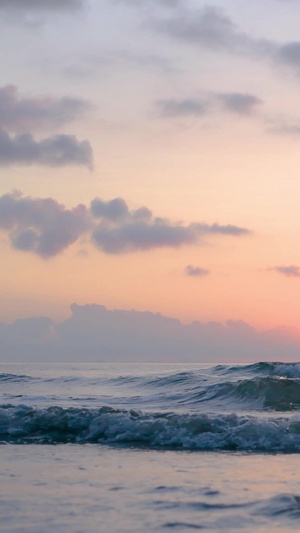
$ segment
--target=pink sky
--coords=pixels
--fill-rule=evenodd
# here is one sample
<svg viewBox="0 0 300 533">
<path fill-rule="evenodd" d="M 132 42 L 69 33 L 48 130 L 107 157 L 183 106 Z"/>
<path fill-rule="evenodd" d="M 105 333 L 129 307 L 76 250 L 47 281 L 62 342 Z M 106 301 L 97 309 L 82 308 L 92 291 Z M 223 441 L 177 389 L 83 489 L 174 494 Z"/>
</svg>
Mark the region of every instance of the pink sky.
<svg viewBox="0 0 300 533">
<path fill-rule="evenodd" d="M 198 1 L 62 0 L 57 8 L 49 0 L 41 4 L 27 1 L 8 0 L 0 3 L 1 48 L 7 52 L 1 58 L 2 84 L 0 88 L 0 196 L 1 288 L 0 321 L 8 324 L 20 318 L 46 316 L 58 322 L 70 316 L 70 305 L 92 303 L 118 309 L 158 312 L 187 324 L 194 321 L 207 322 L 245 321 L 259 332 L 285 326 L 298 329 L 300 316 L 299 179 L 300 112 L 298 108 L 300 75 L 300 2 L 272 0 L 245 2 L 238 0 Z"/>
</svg>

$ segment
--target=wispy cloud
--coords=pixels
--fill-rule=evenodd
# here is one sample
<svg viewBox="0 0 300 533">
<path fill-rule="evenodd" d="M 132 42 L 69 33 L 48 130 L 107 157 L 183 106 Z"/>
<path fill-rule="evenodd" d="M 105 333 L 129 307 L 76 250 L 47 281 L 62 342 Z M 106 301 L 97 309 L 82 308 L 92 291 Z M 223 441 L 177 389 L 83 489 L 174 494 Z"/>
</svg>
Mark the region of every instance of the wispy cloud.
<svg viewBox="0 0 300 533">
<path fill-rule="evenodd" d="M 210 271 L 201 267 L 191 265 L 187 265 L 184 271 L 187 276 L 192 277 L 205 277 L 209 275 L 210 273 Z"/>
<path fill-rule="evenodd" d="M 208 49 L 218 51 L 223 50 L 231 53 L 244 54 L 254 56 L 269 55 L 276 47 L 273 42 L 263 39 L 257 39 L 240 30 L 224 12 L 224 11 L 216 7 L 208 6 L 203 8 L 197 9 L 183 7 L 173 12 L 169 18 L 153 19 L 150 23 L 152 28 L 171 37 Z"/>
<path fill-rule="evenodd" d="M 243 93 L 234 92 L 230 93 L 208 93 L 204 94 L 200 97 L 184 98 L 174 98 L 158 100 L 154 103 L 159 113 L 162 118 L 200 118 L 205 116 L 210 113 L 219 113 L 224 111 L 241 116 L 252 116 L 260 105 L 264 104 L 262 100 L 256 96 L 248 93 Z"/>
<path fill-rule="evenodd" d="M 48 128 L 57 127 L 70 122 L 80 117 L 92 107 L 90 103 L 82 99 L 69 97 L 55 98 L 51 96 L 21 97 L 16 86 L 9 85 L 9 86 L 0 87 L 0 128 L 15 132 L 22 132 L 38 128 Z"/>
<path fill-rule="evenodd" d="M 270 269 L 268 270 L 272 270 L 278 272 L 278 273 L 287 277 L 300 277 L 300 267 L 293 265 L 289 266 L 278 266 Z"/>
</svg>

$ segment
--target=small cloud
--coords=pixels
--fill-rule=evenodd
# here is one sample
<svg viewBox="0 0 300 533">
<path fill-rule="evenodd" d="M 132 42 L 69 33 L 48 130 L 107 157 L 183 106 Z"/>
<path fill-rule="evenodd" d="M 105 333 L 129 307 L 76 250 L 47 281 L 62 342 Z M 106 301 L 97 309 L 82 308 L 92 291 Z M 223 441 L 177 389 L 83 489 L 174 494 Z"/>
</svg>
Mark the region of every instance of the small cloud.
<svg viewBox="0 0 300 533">
<path fill-rule="evenodd" d="M 277 272 L 287 277 L 300 277 L 300 267 L 292 265 L 293 266 L 280 266 L 269 269 Z"/>
<path fill-rule="evenodd" d="M 170 99 L 158 100 L 156 104 L 159 110 L 161 116 L 166 118 L 189 117 L 197 117 L 205 115 L 208 111 L 208 102 L 200 99 L 187 98 L 185 99 Z"/>
<path fill-rule="evenodd" d="M 93 164 L 93 154 L 91 144 L 86 140 L 82 141 L 78 141 L 76 137 L 72 135 L 57 135 L 36 141 L 30 133 L 10 137 L 6 131 L 0 129 L 0 166 L 6 166 L 21 165 L 26 166 L 33 165 L 37 165 L 53 167 L 60 167 L 68 165 L 82 165 L 88 167 L 91 171 Z"/>
<path fill-rule="evenodd" d="M 221 93 L 217 94 L 212 92 L 204 93 L 200 98 L 165 99 L 156 101 L 156 108 L 158 108 L 160 116 L 164 118 L 175 118 L 186 117 L 201 118 L 205 116 L 209 113 L 214 114 L 224 111 L 237 115 L 244 116 L 251 116 L 259 105 L 263 104 L 262 100 L 256 96 L 248 93 L 240 93 L 236 92 L 228 93 Z"/>
<path fill-rule="evenodd" d="M 224 93 L 216 96 L 221 102 L 226 110 L 240 115 L 248 115 L 252 113 L 257 107 L 263 103 L 263 101 L 257 97 L 251 94 L 243 93 Z"/>
<path fill-rule="evenodd" d="M 194 277 L 204 277 L 210 274 L 210 271 L 208 270 L 197 266 L 187 265 L 184 271 L 187 276 Z"/>
<path fill-rule="evenodd" d="M 9 85 L 0 88 L 0 128 L 15 132 L 25 132 L 34 128 L 57 127 L 70 122 L 81 116 L 92 107 L 90 103 L 82 99 L 68 97 L 56 98 L 49 96 L 42 96 L 31 98 L 20 97 L 17 86 Z"/>
</svg>

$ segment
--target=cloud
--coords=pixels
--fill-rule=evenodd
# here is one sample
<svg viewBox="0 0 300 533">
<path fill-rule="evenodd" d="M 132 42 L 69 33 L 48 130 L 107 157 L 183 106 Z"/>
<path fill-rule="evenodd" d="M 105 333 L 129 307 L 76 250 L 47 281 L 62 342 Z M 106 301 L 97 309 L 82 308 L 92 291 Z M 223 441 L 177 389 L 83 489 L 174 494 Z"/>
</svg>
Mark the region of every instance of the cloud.
<svg viewBox="0 0 300 533">
<path fill-rule="evenodd" d="M 43 199 L 39 198 L 23 197 L 20 193 L 16 192 L 0 196 L 0 228 L 6 232 L 9 240 L 12 247 L 18 250 L 34 253 L 45 259 L 56 255 L 60 253 L 76 241 L 82 234 L 86 232 L 89 226 L 89 216 L 87 208 L 81 205 L 69 210 L 51 198 L 47 198 Z"/>
<path fill-rule="evenodd" d="M 57 135 L 36 141 L 30 133 L 23 134 L 12 137 L 5 131 L 0 129 L 0 166 L 25 165 L 25 166 L 34 165 L 38 165 L 54 167 L 59 167 L 69 165 L 82 165 L 92 169 L 93 163 L 93 155 L 91 145 L 87 140 L 83 141 L 78 141 L 76 137 L 72 135 Z"/>
<path fill-rule="evenodd" d="M 185 226 L 181 224 L 173 223 L 166 219 L 159 218 L 155 218 L 152 214 L 150 210 L 144 207 L 136 210 L 130 211 L 125 201 L 119 198 L 109 202 L 104 202 L 96 198 L 91 205 L 91 212 L 95 218 L 102 218 L 101 222 L 97 225 L 92 234 L 93 241 L 96 246 L 107 253 L 116 254 L 147 250 L 164 247 L 179 247 L 185 245 L 198 244 L 205 236 L 212 235 L 224 235 L 239 236 L 248 234 L 249 230 L 232 225 L 227 225 L 196 223 Z"/>
<path fill-rule="evenodd" d="M 217 97 L 223 105 L 226 110 L 233 113 L 240 115 L 250 115 L 257 107 L 263 103 L 261 99 L 251 94 L 245 93 L 224 93 L 217 95 Z"/>
<path fill-rule="evenodd" d="M 277 272 L 287 277 L 300 277 L 300 267 L 296 266 L 280 266 L 269 269 Z"/>
<path fill-rule="evenodd" d="M 13 11 L 31 11 L 35 12 L 54 11 L 75 10 L 83 8 L 84 4 L 84 0 L 0 0 L 0 9 L 8 10 Z"/>
<path fill-rule="evenodd" d="M 16 86 L 11 85 L 0 87 L 0 128 L 16 132 L 22 132 L 37 128 L 59 127 L 61 125 L 72 121 L 79 117 L 92 107 L 90 104 L 84 100 L 70 97 L 56 98 L 47 96 L 43 97 L 25 98 L 20 97 Z"/>
<path fill-rule="evenodd" d="M 204 277 L 210 274 L 210 271 L 206 269 L 200 267 L 189 265 L 187 265 L 184 272 L 185 272 L 186 275 L 192 277 Z"/>
<path fill-rule="evenodd" d="M 168 118 L 187 117 L 191 116 L 193 117 L 197 117 L 205 115 L 208 111 L 208 105 L 206 101 L 199 99 L 189 98 L 184 99 L 168 99 L 158 100 L 156 104 L 162 117 Z"/>
<path fill-rule="evenodd" d="M 103 252 L 109 254 L 121 254 L 125 253 L 150 250 L 165 247 L 177 248 L 184 245 L 198 245 L 206 238 L 213 235 L 227 235 L 237 237 L 249 234 L 249 230 L 232 225 L 226 225 L 198 223 L 187 225 L 172 222 L 166 219 L 154 217 L 150 210 L 145 207 L 131 210 L 122 198 L 106 201 L 97 198 L 92 201 L 90 207 L 79 205 L 73 209 L 69 209 L 50 198 L 40 198 L 24 197 L 20 192 L 14 192 L 0 197 L 0 228 L 7 236 L 12 247 L 18 250 L 33 253 L 45 259 L 57 255 L 79 239 L 82 234 L 86 233 L 94 245 Z"/>
<path fill-rule="evenodd" d="M 276 64 L 283 64 L 291 67 L 300 73 L 300 41 L 289 42 L 283 44 L 271 39 L 256 38 L 241 30 L 231 19 L 222 8 L 214 6 L 194 7 L 182 1 L 162 0 L 154 4 L 175 8 L 164 11 L 162 16 L 161 10 L 153 14 L 153 3 L 145 2 L 138 0 L 116 0 L 125 4 L 142 7 L 152 6 L 152 13 L 145 18 L 146 25 L 154 30 L 171 38 L 209 50 L 217 52 L 221 51 L 233 54 L 248 56 L 254 59 L 271 61 Z"/>
<path fill-rule="evenodd" d="M 127 5 L 131 7 L 137 7 L 140 9 L 148 8 L 149 7 L 152 9 L 157 7 L 172 8 L 176 8 L 181 5 L 183 0 L 155 0 L 155 2 L 152 1 L 154 0 L 114 0 L 116 4 L 117 3 Z"/>
<path fill-rule="evenodd" d="M 82 306 L 72 303 L 70 318 L 56 324 L 47 318 L 33 318 L 25 320 L 19 320 L 12 324 L 0 324 L 0 340 L 2 348 L 0 356 L 2 362 L 113 362 L 213 362 L 272 360 L 292 359 L 299 360 L 299 332 L 290 332 L 281 328 L 271 331 L 259 332 L 241 320 L 236 321 L 230 320 L 224 325 L 218 322 L 183 324 L 177 319 L 166 317 L 158 313 L 121 310 L 108 310 L 103 306 L 94 304 Z"/>
<path fill-rule="evenodd" d="M 254 95 L 246 93 L 235 93 L 222 93 L 218 94 L 212 93 L 208 93 L 200 98 L 167 99 L 159 100 L 155 103 L 161 117 L 164 118 L 191 118 L 189 117 L 200 118 L 210 113 L 220 112 L 220 104 L 221 106 L 221 111 L 226 111 L 238 115 L 248 116 L 252 115 L 256 108 L 264 102 L 261 99 Z"/>
<path fill-rule="evenodd" d="M 208 6 L 201 9 L 188 9 L 184 8 L 177 10 L 173 16 L 168 18 L 152 20 L 151 23 L 152 28 L 172 37 L 212 50 L 222 50 L 239 54 L 256 55 L 268 55 L 274 48 L 274 44 L 270 41 L 256 39 L 239 30 L 231 20 L 222 10 L 215 7 Z"/>
<path fill-rule="evenodd" d="M 287 43 L 279 47 L 278 50 L 277 56 L 278 60 L 282 63 L 297 68 L 295 69 L 300 69 L 300 42 L 295 41 L 297 42 L 293 42 Z"/>
</svg>

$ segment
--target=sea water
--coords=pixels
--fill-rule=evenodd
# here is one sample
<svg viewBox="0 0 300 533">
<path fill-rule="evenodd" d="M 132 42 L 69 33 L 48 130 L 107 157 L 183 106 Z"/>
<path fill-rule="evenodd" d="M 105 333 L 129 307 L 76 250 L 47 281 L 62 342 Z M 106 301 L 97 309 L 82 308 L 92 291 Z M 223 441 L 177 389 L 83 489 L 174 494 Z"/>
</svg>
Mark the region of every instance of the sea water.
<svg viewBox="0 0 300 533">
<path fill-rule="evenodd" d="M 129 365 L 92 364 L 74 365 L 0 365 L 0 531 L 24 533 L 157 532 L 202 530 L 263 532 L 280 530 L 286 532 L 300 530 L 300 363 L 258 363 L 253 365 Z"/>
</svg>

